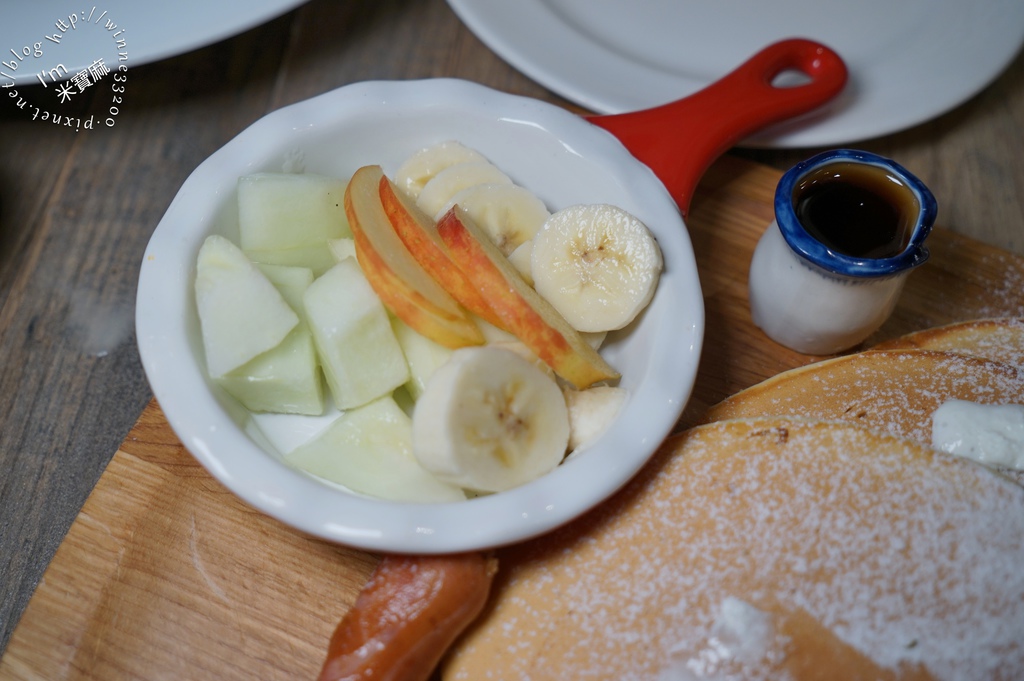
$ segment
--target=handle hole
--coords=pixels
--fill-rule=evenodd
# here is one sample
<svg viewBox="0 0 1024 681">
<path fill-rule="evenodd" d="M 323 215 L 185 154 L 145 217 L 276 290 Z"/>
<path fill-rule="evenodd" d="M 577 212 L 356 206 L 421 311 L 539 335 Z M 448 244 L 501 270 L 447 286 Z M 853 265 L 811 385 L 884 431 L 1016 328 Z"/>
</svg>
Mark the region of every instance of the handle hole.
<svg viewBox="0 0 1024 681">
<path fill-rule="evenodd" d="M 791 88 L 803 86 L 811 83 L 814 79 L 804 72 L 794 68 L 781 70 L 772 80 L 771 85 L 777 88 Z"/>
</svg>

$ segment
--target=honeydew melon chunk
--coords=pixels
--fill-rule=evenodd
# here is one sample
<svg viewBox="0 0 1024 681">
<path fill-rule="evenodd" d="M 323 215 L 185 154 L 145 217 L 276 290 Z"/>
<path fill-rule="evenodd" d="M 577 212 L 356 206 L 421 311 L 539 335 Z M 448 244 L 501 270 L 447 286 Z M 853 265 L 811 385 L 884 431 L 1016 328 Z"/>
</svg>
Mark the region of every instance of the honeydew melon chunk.
<svg viewBox="0 0 1024 681">
<path fill-rule="evenodd" d="M 218 235 L 211 235 L 204 242 L 197 257 L 195 287 L 195 294 L 208 372 L 212 378 L 219 378 L 279 344 L 299 323 L 299 318 L 270 281 L 231 241 Z"/>
<path fill-rule="evenodd" d="M 347 257 L 356 257 L 355 242 L 353 238 L 343 238 L 333 239 L 328 242 L 328 246 L 336 262 L 339 262 Z"/>
<path fill-rule="evenodd" d="M 310 285 L 303 298 L 308 322 L 327 382 L 336 405 L 343 410 L 360 406 L 389 393 L 409 380 L 409 369 L 399 344 L 393 332 L 386 309 L 367 281 L 355 259 L 347 258 L 333 267 Z"/>
<path fill-rule="evenodd" d="M 304 318 L 304 308 L 303 297 L 307 288 L 314 280 L 314 273 L 309 267 L 303 267 L 257 263 L 257 267 L 270 280 L 301 319 Z"/>
<path fill-rule="evenodd" d="M 304 319 L 303 294 L 314 279 L 310 268 L 257 264 L 258 269 L 273 283 L 285 300 L 300 317 L 300 324 L 277 346 L 216 380 L 224 389 L 252 412 L 263 413 L 299 414 L 312 416 L 323 414 L 325 407 L 323 381 L 311 335 Z"/>
<path fill-rule="evenodd" d="M 276 347 L 258 356 L 246 364 L 216 380 L 225 390 L 251 411 L 318 416 L 323 414 L 325 406 L 323 384 L 311 334 L 305 324 L 300 324 Z"/>
<path fill-rule="evenodd" d="M 419 398 L 422 394 L 427 381 L 437 368 L 449 360 L 452 350 L 424 336 L 396 317 L 392 317 L 391 321 L 393 330 L 408 364 L 410 372 L 410 379 L 404 386 L 414 400 Z"/>
<path fill-rule="evenodd" d="M 306 246 L 277 250 L 245 250 L 246 255 L 256 263 L 272 265 L 302 267 L 311 269 L 315 276 L 320 276 L 337 262 L 328 245 L 328 242 Z"/>
<path fill-rule="evenodd" d="M 238 178 L 238 195 L 240 246 L 245 251 L 281 251 L 316 245 L 325 246 L 327 241 L 334 238 L 352 236 L 343 207 L 343 197 L 347 182 L 341 179 L 308 173 L 257 173 Z"/>
<path fill-rule="evenodd" d="M 433 503 L 465 500 L 465 493 L 460 489 L 441 482 L 420 466 L 412 452 L 412 420 L 389 395 L 345 412 L 317 437 L 293 450 L 286 458 L 289 463 L 314 475 L 362 494 L 395 501 Z"/>
<path fill-rule="evenodd" d="M 415 401 L 408 391 L 409 382 L 395 390 L 391 395 L 399 407 L 411 418 L 415 409 Z"/>
<path fill-rule="evenodd" d="M 335 420 L 341 416 L 341 412 L 334 408 L 328 396 L 325 394 L 325 412 L 318 416 L 264 412 L 247 412 L 248 417 L 245 421 L 245 432 L 266 451 L 285 461 L 286 455 L 301 446 L 313 440 Z"/>
</svg>

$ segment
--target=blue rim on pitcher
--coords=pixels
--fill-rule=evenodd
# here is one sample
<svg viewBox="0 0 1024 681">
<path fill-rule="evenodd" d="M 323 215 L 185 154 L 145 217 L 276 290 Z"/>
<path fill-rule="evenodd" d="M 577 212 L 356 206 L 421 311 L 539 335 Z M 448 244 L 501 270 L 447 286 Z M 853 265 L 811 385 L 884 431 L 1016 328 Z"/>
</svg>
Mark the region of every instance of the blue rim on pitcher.
<svg viewBox="0 0 1024 681">
<path fill-rule="evenodd" d="M 937 214 L 937 203 L 931 191 L 916 177 L 896 162 L 870 152 L 850 149 L 837 149 L 818 154 L 795 165 L 784 174 L 777 186 L 774 200 L 775 218 L 783 236 L 792 250 L 809 262 L 829 272 L 850 277 L 871 278 L 895 275 L 923 264 L 930 256 L 923 244 L 933 225 Z M 794 188 L 808 173 L 828 164 L 843 161 L 869 164 L 883 168 L 904 183 L 916 198 L 919 209 L 906 246 L 898 255 L 884 258 L 866 258 L 847 255 L 831 249 L 809 233 L 800 222 L 794 210 L 793 199 Z"/>
</svg>

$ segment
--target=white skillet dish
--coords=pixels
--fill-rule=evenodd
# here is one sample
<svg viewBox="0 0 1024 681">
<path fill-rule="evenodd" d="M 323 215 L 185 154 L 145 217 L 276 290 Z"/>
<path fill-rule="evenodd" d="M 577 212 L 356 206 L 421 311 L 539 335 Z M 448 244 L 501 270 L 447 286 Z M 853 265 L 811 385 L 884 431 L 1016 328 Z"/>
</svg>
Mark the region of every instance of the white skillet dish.
<svg viewBox="0 0 1024 681">
<path fill-rule="evenodd" d="M 517 541 L 548 531 L 591 508 L 618 489 L 647 461 L 677 420 L 694 385 L 703 332 L 703 305 L 691 243 L 675 203 L 655 174 L 636 159 L 613 135 L 560 108 L 453 79 L 406 82 L 370 82 L 351 85 L 272 113 L 251 126 L 204 162 L 186 181 L 154 233 L 142 262 L 137 301 L 137 334 L 143 365 L 156 397 L 171 426 L 188 450 L 226 487 L 254 507 L 302 531 L 338 543 L 387 552 L 442 553 L 484 548 Z M 356 496 L 290 467 L 254 429 L 250 415 L 206 378 L 193 291 L 196 255 L 204 238 L 213 232 L 237 239 L 236 183 L 239 176 L 258 171 L 302 170 L 347 178 L 361 165 L 380 164 L 388 174 L 417 149 L 448 139 L 457 139 L 482 153 L 553 208 L 588 202 L 614 203 L 634 213 L 653 230 L 667 264 L 653 302 L 637 323 L 609 340 L 602 353 L 621 373 L 630 397 L 619 418 L 597 442 L 543 478 L 514 490 L 457 503 L 409 505 Z"/>
</svg>

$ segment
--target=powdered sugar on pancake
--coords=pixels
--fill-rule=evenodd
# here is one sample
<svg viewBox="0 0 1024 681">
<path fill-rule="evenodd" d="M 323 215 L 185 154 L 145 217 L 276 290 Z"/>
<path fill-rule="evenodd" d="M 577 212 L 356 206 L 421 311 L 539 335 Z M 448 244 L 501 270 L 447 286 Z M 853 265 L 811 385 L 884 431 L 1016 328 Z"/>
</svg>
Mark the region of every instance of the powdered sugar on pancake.
<svg viewBox="0 0 1024 681">
<path fill-rule="evenodd" d="M 880 344 L 877 349 L 915 348 L 959 353 L 988 359 L 1024 369 L 1024 318 L 1004 318 L 973 320 L 919 331 Z"/>
<path fill-rule="evenodd" d="M 808 634 L 834 644 L 828 658 L 871 669 L 879 678 L 923 664 L 936 679 L 1008 678 L 1024 666 L 1024 569 L 1024 490 L 983 469 L 906 441 L 847 424 L 778 419 L 721 422 L 698 428 L 670 441 L 654 464 L 611 502 L 560 532 L 503 552 L 494 609 L 460 646 L 447 670 L 445 679 L 613 679 L 620 681 L 683 679 L 790 679 Z M 731 627 L 748 637 L 745 655 L 730 655 L 722 639 L 722 607 L 729 602 L 746 604 L 746 616 L 770 612 L 774 629 Z"/>
<path fill-rule="evenodd" d="M 1024 370 L 989 360 L 951 353 L 913 349 L 863 352 L 813 364 L 779 374 L 733 396 L 708 410 L 702 421 L 775 415 L 792 415 L 813 418 L 850 421 L 926 443 L 931 442 L 931 416 L 942 403 L 952 398 L 988 404 L 1024 403 Z"/>
</svg>

